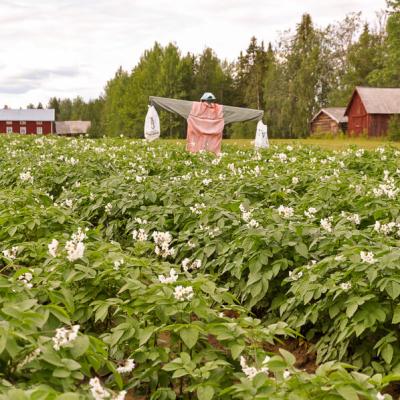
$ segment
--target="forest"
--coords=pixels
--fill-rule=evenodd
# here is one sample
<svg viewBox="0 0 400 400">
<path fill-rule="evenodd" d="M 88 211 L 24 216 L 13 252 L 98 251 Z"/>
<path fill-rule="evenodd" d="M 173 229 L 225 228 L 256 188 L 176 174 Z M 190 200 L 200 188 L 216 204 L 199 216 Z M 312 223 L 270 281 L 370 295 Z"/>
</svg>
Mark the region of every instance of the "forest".
<svg viewBox="0 0 400 400">
<path fill-rule="evenodd" d="M 332 23 L 325 27 L 316 27 L 310 14 L 304 14 L 296 27 L 281 34 L 278 41 L 271 43 L 252 37 L 246 51 L 240 53 L 235 61 L 221 60 L 212 48 L 205 48 L 201 54 L 182 53 L 176 43 L 170 43 L 164 46 L 156 42 L 151 49 L 145 50 L 137 64 L 130 72 L 120 67 L 113 78 L 106 83 L 103 93 L 98 98 L 87 101 L 80 97 L 62 99 L 54 97 L 49 100 L 48 107 L 56 109 L 56 120 L 92 120 L 90 136 L 95 137 L 111 136 L 142 137 L 144 119 L 147 109 L 149 95 L 195 100 L 205 91 L 214 92 L 219 103 L 265 110 L 264 122 L 268 124 L 270 137 L 296 138 L 309 136 L 309 121 L 321 107 L 346 105 L 355 86 L 400 87 L 400 0 L 388 0 L 386 9 L 376 13 L 375 21 L 367 23 L 358 12 L 347 15 L 343 20 Z M 185 135 L 185 121 L 180 118 L 161 112 L 162 137 L 178 138 Z M 252 137 L 254 133 L 253 125 L 244 123 L 226 127 L 225 137 L 240 138 Z"/>
</svg>

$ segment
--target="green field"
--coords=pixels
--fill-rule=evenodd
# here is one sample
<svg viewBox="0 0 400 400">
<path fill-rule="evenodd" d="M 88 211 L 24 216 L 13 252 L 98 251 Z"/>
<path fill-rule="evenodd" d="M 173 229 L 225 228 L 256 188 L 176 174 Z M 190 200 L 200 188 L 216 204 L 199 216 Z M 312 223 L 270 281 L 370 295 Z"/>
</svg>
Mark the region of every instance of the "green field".
<svg viewBox="0 0 400 400">
<path fill-rule="evenodd" d="M 398 391 L 400 376 L 400 267 L 400 151 L 394 148 L 328 150 L 305 141 L 272 141 L 279 146 L 257 152 L 249 147 L 251 141 L 229 141 L 220 157 L 207 153 L 191 154 L 184 151 L 183 141 L 157 141 L 149 144 L 141 140 L 3 136 L 0 143 L 0 400 L 104 400 L 273 399 L 389 400 Z M 343 144 L 348 142 L 317 141 L 317 144 Z M 376 142 L 357 141 L 365 147 Z"/>
</svg>

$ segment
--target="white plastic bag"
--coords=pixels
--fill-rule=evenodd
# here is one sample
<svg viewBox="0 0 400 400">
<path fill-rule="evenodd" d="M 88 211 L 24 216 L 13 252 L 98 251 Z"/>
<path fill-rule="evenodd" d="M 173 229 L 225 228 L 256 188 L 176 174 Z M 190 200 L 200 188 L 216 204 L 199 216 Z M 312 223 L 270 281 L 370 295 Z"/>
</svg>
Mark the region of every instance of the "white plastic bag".
<svg viewBox="0 0 400 400">
<path fill-rule="evenodd" d="M 145 139 L 148 141 L 152 141 L 159 138 L 160 136 L 160 122 L 158 114 L 154 106 L 150 105 L 152 106 L 148 106 L 148 111 L 146 115 L 145 121 L 144 132 Z"/>
<path fill-rule="evenodd" d="M 255 141 L 254 144 L 256 149 L 261 148 L 268 148 L 269 146 L 268 136 L 267 131 L 267 125 L 266 125 L 260 120 L 257 125 Z"/>
</svg>

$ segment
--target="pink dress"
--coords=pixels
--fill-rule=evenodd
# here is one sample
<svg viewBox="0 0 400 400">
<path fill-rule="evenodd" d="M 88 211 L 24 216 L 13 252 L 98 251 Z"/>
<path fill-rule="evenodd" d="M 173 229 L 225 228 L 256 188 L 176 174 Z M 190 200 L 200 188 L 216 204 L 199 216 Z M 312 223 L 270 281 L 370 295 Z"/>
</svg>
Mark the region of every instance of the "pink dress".
<svg viewBox="0 0 400 400">
<path fill-rule="evenodd" d="M 223 106 L 215 103 L 208 104 L 207 102 L 193 102 L 192 108 L 187 120 L 188 124 L 187 137 L 187 150 L 191 152 L 195 153 L 201 150 L 210 151 L 216 154 L 221 153 L 221 146 L 224 124 Z"/>
</svg>

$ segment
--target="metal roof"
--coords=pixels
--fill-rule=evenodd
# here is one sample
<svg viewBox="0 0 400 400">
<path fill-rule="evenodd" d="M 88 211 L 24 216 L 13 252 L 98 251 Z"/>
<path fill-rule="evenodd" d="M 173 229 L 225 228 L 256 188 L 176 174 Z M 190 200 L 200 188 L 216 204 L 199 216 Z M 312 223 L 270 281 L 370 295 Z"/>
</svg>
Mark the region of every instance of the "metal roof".
<svg viewBox="0 0 400 400">
<path fill-rule="evenodd" d="M 344 114 L 347 108 L 343 107 L 329 107 L 327 108 L 323 108 L 312 118 L 311 122 L 315 120 L 321 113 L 323 113 L 327 114 L 327 115 L 338 123 L 344 123 L 348 122 L 348 118 Z"/>
<path fill-rule="evenodd" d="M 350 106 L 355 93 L 357 92 L 359 94 L 363 104 L 368 114 L 400 114 L 400 88 L 383 88 L 361 87 L 356 87 L 349 104 L 346 109 L 346 116 Z"/>
<path fill-rule="evenodd" d="M 55 121 L 55 109 L 0 109 L 0 121 Z"/>
<path fill-rule="evenodd" d="M 87 132 L 91 125 L 91 121 L 58 121 L 55 123 L 56 127 L 56 133 L 59 135 L 72 135 L 77 134 L 88 133 Z"/>
</svg>

